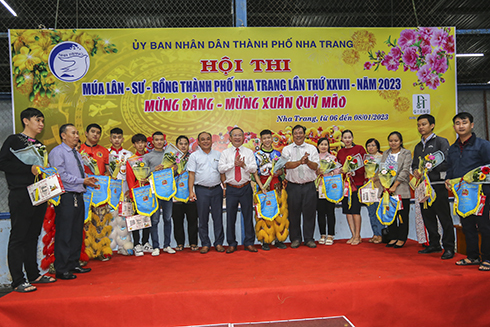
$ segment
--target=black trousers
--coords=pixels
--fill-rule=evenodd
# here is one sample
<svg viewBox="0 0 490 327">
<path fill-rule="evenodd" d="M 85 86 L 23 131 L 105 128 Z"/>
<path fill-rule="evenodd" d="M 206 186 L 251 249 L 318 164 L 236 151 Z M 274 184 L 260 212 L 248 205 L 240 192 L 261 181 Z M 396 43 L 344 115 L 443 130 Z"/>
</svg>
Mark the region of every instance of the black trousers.
<svg viewBox="0 0 490 327">
<path fill-rule="evenodd" d="M 9 269 L 12 279 L 11 287 L 15 288 L 26 281 L 23 270 L 24 269 L 27 275 L 27 279 L 31 282 L 38 278 L 40 275 L 37 262 L 37 249 L 38 241 L 47 207 L 46 203 L 37 206 L 33 206 L 27 191 L 27 189 L 11 190 L 8 197 L 8 203 L 10 211 L 11 227 L 10 235 L 8 245 L 8 263 Z"/>
<path fill-rule="evenodd" d="M 56 215 L 55 221 L 56 225 L 55 240 L 55 246 L 54 250 L 55 258 L 54 266 L 57 273 L 63 273 L 80 266 L 79 263 L 83 238 L 84 214 L 85 210 L 83 196 L 81 193 L 66 193 L 61 196 L 60 204 L 55 207 Z"/>
<path fill-rule="evenodd" d="M 185 216 L 187 217 L 188 229 L 188 236 L 190 245 L 197 245 L 198 239 L 198 220 L 197 207 L 195 202 L 189 202 L 185 203 L 181 202 L 173 202 L 172 216 L 174 224 L 174 236 L 176 241 L 178 245 L 185 245 L 184 220 Z"/>
<path fill-rule="evenodd" d="M 432 185 L 436 194 L 436 199 L 433 204 L 425 209 L 423 204 L 421 204 L 421 211 L 424 223 L 428 232 L 429 238 L 429 245 L 433 247 L 440 247 L 441 237 L 439 234 L 438 229 L 437 218 L 440 222 L 443 230 L 442 242 L 444 249 L 454 250 L 455 246 L 455 236 L 452 217 L 450 211 L 450 207 L 448 197 L 448 192 L 444 184 Z"/>
<path fill-rule="evenodd" d="M 136 230 L 132 231 L 133 241 L 134 246 L 138 245 L 139 244 L 143 245 L 149 242 L 150 231 L 150 227 L 149 227 L 138 230 Z M 140 243 L 140 241 L 140 231 L 142 232 L 142 238 Z"/>
<path fill-rule="evenodd" d="M 226 193 L 226 200 L 227 222 L 226 232 L 227 242 L 229 246 L 237 247 L 236 234 L 236 224 L 238 208 L 240 202 L 241 212 L 243 216 L 245 237 L 244 236 L 243 245 L 246 246 L 253 245 L 255 240 L 255 233 L 253 221 L 253 192 L 251 186 L 247 185 L 241 188 L 236 188 L 228 185 Z"/>
<path fill-rule="evenodd" d="M 391 225 L 389 225 L 389 240 L 395 240 L 406 241 L 408 236 L 409 224 L 410 199 L 402 199 L 403 209 L 397 212 L 397 216 Z"/>
<path fill-rule="evenodd" d="M 324 199 L 317 199 L 317 218 L 319 229 L 321 235 L 327 235 L 326 230 L 328 225 L 328 235 L 335 235 L 335 226 L 336 222 L 335 209 L 336 204 Z"/>
<path fill-rule="evenodd" d="M 314 241 L 313 235 L 314 235 L 315 222 L 317 199 L 314 182 L 303 184 L 296 184 L 289 182 L 287 185 L 288 201 L 289 217 L 290 225 L 289 229 L 291 242 L 297 240 L 302 241 L 301 228 L 301 216 L 303 216 L 303 238 L 305 243 L 309 241 Z"/>
<path fill-rule="evenodd" d="M 490 218 L 489 220 L 490 202 L 488 194 L 487 197 L 484 208 L 483 215 L 481 216 L 472 215 L 465 218 L 460 217 L 462 227 L 466 240 L 467 257 L 470 259 L 475 259 L 479 258 L 481 253 L 481 260 L 490 260 Z M 478 230 L 481 234 L 481 252 L 478 243 L 479 241 Z"/>
</svg>

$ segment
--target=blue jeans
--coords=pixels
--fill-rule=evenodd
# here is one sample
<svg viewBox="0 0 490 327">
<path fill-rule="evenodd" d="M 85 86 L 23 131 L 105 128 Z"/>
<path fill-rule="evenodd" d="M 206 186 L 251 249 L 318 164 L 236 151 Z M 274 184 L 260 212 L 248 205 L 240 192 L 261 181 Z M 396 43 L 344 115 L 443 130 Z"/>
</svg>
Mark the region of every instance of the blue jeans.
<svg viewBox="0 0 490 327">
<path fill-rule="evenodd" d="M 160 211 L 161 209 L 163 214 L 164 232 L 164 248 L 170 246 L 171 238 L 172 226 L 172 222 L 171 217 L 173 204 L 171 200 L 169 201 L 158 199 L 158 205 L 159 209 L 151 216 L 151 221 L 152 225 L 150 231 L 151 233 L 152 245 L 154 249 L 159 247 L 158 225 L 160 220 Z"/>
<path fill-rule="evenodd" d="M 376 211 L 378 207 L 379 203 L 380 202 L 377 202 L 367 207 L 369 213 L 370 221 L 374 236 L 381 236 L 381 231 L 384 227 L 379 220 L 376 215 Z"/>
</svg>

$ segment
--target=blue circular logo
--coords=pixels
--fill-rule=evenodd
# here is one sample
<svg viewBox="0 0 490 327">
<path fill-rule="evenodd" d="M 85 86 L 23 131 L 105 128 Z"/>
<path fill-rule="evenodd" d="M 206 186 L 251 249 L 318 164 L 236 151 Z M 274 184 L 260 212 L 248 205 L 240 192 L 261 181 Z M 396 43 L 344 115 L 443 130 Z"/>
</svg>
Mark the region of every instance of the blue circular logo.
<svg viewBox="0 0 490 327">
<path fill-rule="evenodd" d="M 74 82 L 79 80 L 85 76 L 88 71 L 90 64 L 90 59 L 86 49 L 76 42 L 66 41 L 54 47 L 50 53 L 49 58 L 49 67 L 54 76 L 60 80 L 66 82 Z"/>
</svg>

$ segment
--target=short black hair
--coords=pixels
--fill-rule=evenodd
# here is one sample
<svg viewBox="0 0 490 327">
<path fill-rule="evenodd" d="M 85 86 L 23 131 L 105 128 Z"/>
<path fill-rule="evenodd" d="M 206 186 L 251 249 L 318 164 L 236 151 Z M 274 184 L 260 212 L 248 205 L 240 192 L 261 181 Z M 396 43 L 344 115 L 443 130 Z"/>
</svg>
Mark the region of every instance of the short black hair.
<svg viewBox="0 0 490 327">
<path fill-rule="evenodd" d="M 176 145 L 178 144 L 179 140 L 183 139 L 187 140 L 188 145 L 190 142 L 189 143 L 189 139 L 188 137 L 184 135 L 181 135 L 177 137 L 176 141 Z"/>
<path fill-rule="evenodd" d="M 142 141 L 147 142 L 147 140 L 146 136 L 140 133 L 137 133 L 139 134 L 136 134 L 132 137 L 131 141 L 134 145 L 137 142 Z"/>
<path fill-rule="evenodd" d="M 211 139 L 212 137 L 211 133 L 204 131 L 203 131 L 199 133 L 197 138 L 198 142 L 200 137 L 202 134 L 208 134 L 210 137 Z"/>
<path fill-rule="evenodd" d="M 298 124 L 299 125 L 295 125 L 292 129 L 291 131 L 293 134 L 295 130 L 299 128 L 301 128 L 303 131 L 304 134 L 306 131 L 306 127 L 303 126 Z"/>
<path fill-rule="evenodd" d="M 454 116 L 452 120 L 453 120 L 453 125 L 457 119 L 465 120 L 463 119 L 469 119 L 470 123 L 473 123 L 474 119 L 472 115 L 470 113 L 466 112 L 461 112 Z"/>
<path fill-rule="evenodd" d="M 366 149 L 367 149 L 367 145 L 373 142 L 375 143 L 377 147 L 377 150 L 379 153 L 380 149 L 380 144 L 378 140 L 374 138 L 371 138 L 367 140 L 365 144 Z"/>
<path fill-rule="evenodd" d="M 399 145 L 403 148 L 404 148 L 403 143 L 403 138 L 401 133 L 397 131 L 394 131 L 389 134 L 387 139 L 388 139 L 389 142 L 389 138 L 393 135 L 395 135 L 400 139 L 401 145 Z"/>
<path fill-rule="evenodd" d="M 115 134 L 123 135 L 123 130 L 120 128 L 117 127 L 112 129 L 111 128 L 110 135 Z"/>
<path fill-rule="evenodd" d="M 153 139 L 154 137 L 159 135 L 164 136 L 165 139 L 165 135 L 162 133 L 163 132 L 157 131 L 152 134 Z"/>
<path fill-rule="evenodd" d="M 25 129 L 25 124 L 23 121 L 24 118 L 26 118 L 29 120 L 33 117 L 40 117 L 44 118 L 44 116 L 42 112 L 35 108 L 29 107 L 24 110 L 21 113 L 20 117 L 22 125 Z"/>
<path fill-rule="evenodd" d="M 91 128 L 95 128 L 99 129 L 100 132 L 102 132 L 102 129 L 100 125 L 95 123 L 93 123 L 89 124 L 86 128 L 86 132 L 88 133 L 89 132 Z"/>
<path fill-rule="evenodd" d="M 243 130 L 244 129 L 242 129 L 239 127 L 236 127 L 232 128 L 229 132 L 230 137 L 232 133 L 234 130 L 239 130 L 241 131 L 243 135 L 245 134 Z"/>
<path fill-rule="evenodd" d="M 434 116 L 433 116 L 429 114 L 424 114 L 420 115 L 417 119 L 417 121 L 419 121 L 423 119 L 427 119 L 429 123 L 429 125 L 435 124 L 435 120 Z"/>
<path fill-rule="evenodd" d="M 261 138 L 263 135 L 272 135 L 272 131 L 268 129 L 265 129 L 261 131 L 260 134 Z"/>
<path fill-rule="evenodd" d="M 62 138 L 61 134 L 66 132 L 67 127 L 71 126 L 75 126 L 71 123 L 66 123 L 68 124 L 63 124 L 59 129 L 59 134 L 61 141 L 62 139 Z"/>
</svg>

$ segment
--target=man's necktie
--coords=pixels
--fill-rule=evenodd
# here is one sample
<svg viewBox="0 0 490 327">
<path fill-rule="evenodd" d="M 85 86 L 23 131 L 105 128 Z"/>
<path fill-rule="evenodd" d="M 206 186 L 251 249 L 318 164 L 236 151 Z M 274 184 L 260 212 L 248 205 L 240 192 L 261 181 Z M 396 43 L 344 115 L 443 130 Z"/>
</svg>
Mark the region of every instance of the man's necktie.
<svg viewBox="0 0 490 327">
<path fill-rule="evenodd" d="M 237 166 L 235 166 L 235 178 L 236 182 L 239 182 L 241 179 L 241 167 Z M 238 159 L 240 157 L 239 148 L 236 148 L 236 152 L 235 159 Z"/>
<path fill-rule="evenodd" d="M 78 157 L 78 153 L 75 148 L 72 149 L 73 155 L 74 155 L 77 162 L 78 167 L 81 175 L 81 178 L 84 178 L 85 176 L 84 170 L 80 161 Z"/>
</svg>

